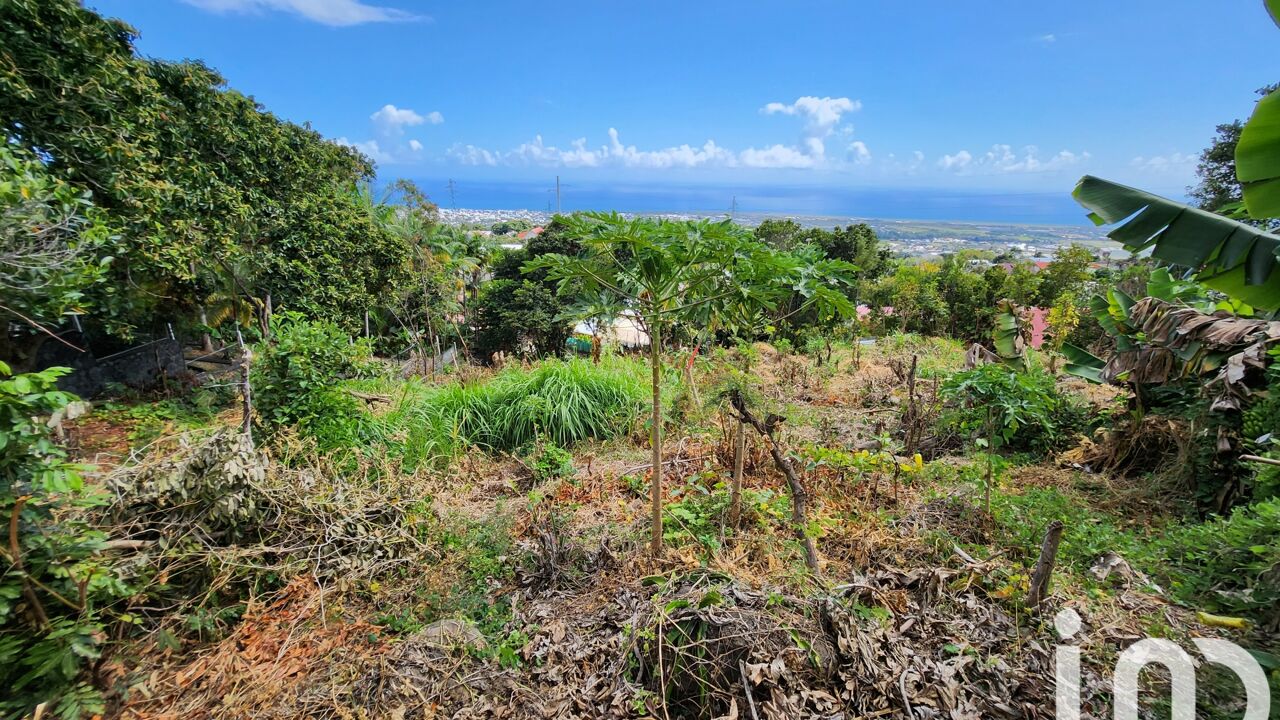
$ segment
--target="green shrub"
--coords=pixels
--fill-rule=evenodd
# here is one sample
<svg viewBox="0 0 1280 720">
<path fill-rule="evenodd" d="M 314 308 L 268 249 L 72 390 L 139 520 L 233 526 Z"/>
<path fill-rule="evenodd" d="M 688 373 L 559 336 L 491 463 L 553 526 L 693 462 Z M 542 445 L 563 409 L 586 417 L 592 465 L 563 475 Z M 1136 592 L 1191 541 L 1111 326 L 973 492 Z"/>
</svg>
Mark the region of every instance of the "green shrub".
<svg viewBox="0 0 1280 720">
<path fill-rule="evenodd" d="M 732 498 L 719 473 L 705 472 L 686 479 L 685 483 L 672 491 L 672 501 L 664 505 L 664 540 L 676 546 L 691 542 L 695 543 L 709 553 L 719 549 L 724 538 L 734 536 L 739 530 L 725 524 Z M 759 490 L 743 488 L 743 527 L 756 526 L 763 529 L 772 523 L 784 523 L 789 516 L 789 499 L 786 494 L 767 489 Z"/>
<path fill-rule="evenodd" d="M 1036 560 L 1046 525 L 1053 520 L 1062 520 L 1066 526 L 1058 556 L 1060 567 L 1081 576 L 1108 551 L 1117 553 L 1168 591 L 1170 597 L 1187 607 L 1217 613 L 1246 615 L 1270 623 L 1280 622 L 1280 500 L 1269 500 L 1235 510 L 1229 517 L 1219 517 L 1193 525 L 1172 525 L 1148 537 L 1125 528 L 1118 517 L 1092 508 L 1073 493 L 1055 488 L 1033 488 L 1016 495 L 997 494 L 993 499 L 993 510 L 1000 535 L 1000 544 L 1011 549 L 1013 558 L 1029 564 Z"/>
<path fill-rule="evenodd" d="M 1272 622 L 1280 622 L 1280 500 L 1274 499 L 1237 509 L 1228 517 L 1215 518 L 1203 523 L 1174 529 L 1157 542 L 1157 547 L 1165 562 L 1157 576 L 1175 598 L 1191 606 L 1210 611 L 1259 615 Z"/>
<path fill-rule="evenodd" d="M 1144 553 L 1144 542 L 1139 538 L 1126 532 L 1115 519 L 1099 512 L 1071 493 L 1057 488 L 1031 488 L 1019 494 L 994 493 L 992 509 L 1000 535 L 1000 543 L 1012 549 L 1012 557 L 1029 564 L 1037 559 L 1047 525 L 1054 520 L 1062 520 L 1066 526 L 1059 551 L 1059 566 L 1083 575 L 1106 552 L 1116 552 L 1136 563 Z"/>
<path fill-rule="evenodd" d="M 85 489 L 78 467 L 69 463 L 40 416 L 55 414 L 75 398 L 55 389 L 56 379 L 68 370 L 55 368 L 36 373 L 12 375 L 8 366 L 0 362 L 0 518 L 16 518 L 17 555 L 4 543 L 5 570 L 0 575 L 0 688 L 0 717 L 23 717 L 39 704 L 48 702 L 54 713 L 64 718 L 104 712 L 104 703 L 97 691 L 80 678 L 86 664 L 100 657 L 107 633 L 102 607 L 130 593 L 113 568 L 103 562 L 98 553 L 105 538 L 83 521 L 87 509 L 106 504 L 106 495 Z"/>
<path fill-rule="evenodd" d="M 1017 451 L 1051 452 L 1060 449 L 1085 427 L 1087 415 L 1082 405 L 1057 390 L 1053 376 L 1037 368 L 1020 372 L 999 363 L 990 363 L 950 376 L 942 386 L 941 395 L 950 405 L 940 418 L 944 428 L 975 439 L 980 446 L 985 445 L 989 434 L 993 447 Z"/>
<path fill-rule="evenodd" d="M 260 424 L 267 430 L 294 425 L 324 441 L 327 431 L 340 432 L 334 425 L 360 416 L 357 401 L 336 386 L 339 380 L 362 372 L 371 353 L 367 340 L 354 341 L 333 322 L 306 320 L 298 313 L 284 313 L 272 319 L 272 340 L 257 346 L 252 367 L 251 384 Z"/>
<path fill-rule="evenodd" d="M 530 465 L 535 483 L 541 483 L 554 479 L 571 476 L 574 472 L 573 459 L 572 454 L 552 442 L 539 442 L 530 458 Z"/>
</svg>

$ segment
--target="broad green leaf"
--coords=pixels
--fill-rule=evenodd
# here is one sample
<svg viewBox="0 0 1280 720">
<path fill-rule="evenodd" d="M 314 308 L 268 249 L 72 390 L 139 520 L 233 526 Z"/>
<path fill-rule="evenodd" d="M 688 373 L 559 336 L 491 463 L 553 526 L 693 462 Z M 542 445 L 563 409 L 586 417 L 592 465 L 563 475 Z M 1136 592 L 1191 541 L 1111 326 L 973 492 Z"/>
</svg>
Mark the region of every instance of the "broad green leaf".
<svg viewBox="0 0 1280 720">
<path fill-rule="evenodd" d="M 1250 119 L 1243 128 L 1236 150 L 1237 176 L 1244 188 L 1244 203 L 1250 215 L 1256 218 L 1280 217 L 1280 90 L 1271 93 L 1259 101 Z M 1273 7 L 1280 0 L 1272 0 Z"/>
<path fill-rule="evenodd" d="M 1280 275 L 1277 268 L 1280 251 L 1280 237 L 1251 226 L 1136 189 L 1091 176 L 1085 176 L 1078 183 L 1073 193 L 1076 200 L 1090 211 L 1097 224 L 1120 224 L 1107 235 L 1124 244 L 1127 249 L 1135 253 L 1150 249 L 1153 258 L 1193 269 L 1204 284 L 1264 310 L 1280 309 Z"/>
<path fill-rule="evenodd" d="M 1274 22 L 1280 27 L 1280 0 L 1265 0 L 1266 6 Z"/>
<path fill-rule="evenodd" d="M 1102 383 L 1101 372 L 1105 364 L 1103 360 L 1080 348 L 1070 344 L 1064 344 L 1062 348 L 1063 355 L 1067 358 L 1068 362 L 1063 369 L 1069 374 L 1097 383 Z"/>
</svg>

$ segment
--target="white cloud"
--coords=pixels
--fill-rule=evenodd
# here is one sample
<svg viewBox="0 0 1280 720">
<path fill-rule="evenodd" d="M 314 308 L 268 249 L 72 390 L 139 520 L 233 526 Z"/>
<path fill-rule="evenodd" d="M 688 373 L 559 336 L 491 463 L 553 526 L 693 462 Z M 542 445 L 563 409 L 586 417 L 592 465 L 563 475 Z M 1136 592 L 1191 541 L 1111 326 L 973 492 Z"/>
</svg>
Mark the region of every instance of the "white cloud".
<svg viewBox="0 0 1280 720">
<path fill-rule="evenodd" d="M 855 163 L 859 165 L 865 165 L 871 163 L 871 154 L 866 144 L 861 141 L 855 141 L 849 145 L 848 150 L 849 158 Z"/>
<path fill-rule="evenodd" d="M 972 155 L 966 150 L 961 150 L 953 155 L 944 155 L 938 162 L 938 166 L 944 170 L 958 170 L 966 168 L 972 161 Z"/>
<path fill-rule="evenodd" d="M 861 102 L 844 97 L 837 98 L 825 97 L 803 96 L 790 104 L 771 102 L 765 105 L 760 111 L 765 114 L 774 114 L 799 115 L 806 118 L 811 127 L 827 134 L 839 123 L 842 115 L 849 112 L 855 112 L 861 108 Z"/>
<path fill-rule="evenodd" d="M 687 144 L 654 151 L 640 151 L 634 146 L 624 146 L 620 141 L 618 131 L 614 128 L 609 128 L 609 136 L 608 157 L 616 160 L 626 167 L 666 168 L 675 167 L 696 167 L 706 165 L 734 165 L 733 153 L 717 145 L 714 140 L 708 139 L 702 146 L 695 148 Z"/>
<path fill-rule="evenodd" d="M 1056 35 L 1052 33 L 1042 34 L 1044 35 L 1037 36 L 1036 40 L 1041 43 L 1046 45 L 1055 43 L 1057 39 Z"/>
<path fill-rule="evenodd" d="M 586 138 L 579 138 L 571 142 L 569 148 L 562 149 L 545 143 L 541 135 L 507 153 L 495 153 L 472 146 L 455 147 L 450 156 L 465 164 L 498 164 L 585 167 L 617 166 L 621 167 L 659 169 L 700 167 L 709 165 L 732 166 L 737 163 L 734 154 L 710 140 L 697 147 L 686 144 L 657 150 L 640 150 L 636 146 L 623 144 L 616 128 L 609 128 L 609 144 L 594 149 L 588 147 Z"/>
<path fill-rule="evenodd" d="M 1168 155 L 1160 155 L 1148 157 L 1139 156 L 1131 159 L 1130 166 L 1140 171 L 1161 174 L 1184 174 L 1193 169 L 1197 162 L 1197 156 L 1175 152 Z"/>
<path fill-rule="evenodd" d="M 816 162 L 814 158 L 791 146 L 778 144 L 763 149 L 749 148 L 741 152 L 739 158 L 743 166 L 759 168 L 811 168 L 815 166 Z"/>
<path fill-rule="evenodd" d="M 319 23 L 331 26 L 349 26 L 367 23 L 422 20 L 426 18 L 398 9 L 372 5 L 356 0 L 182 0 L 188 4 L 214 12 L 238 12 L 247 13 L 267 11 L 289 12 Z"/>
<path fill-rule="evenodd" d="M 607 166 L 631 168 L 660 169 L 710 167 L 733 167 L 806 169 L 824 167 L 834 168 L 871 164 L 872 154 L 864 141 L 849 140 L 844 154 L 829 160 L 826 155 L 826 141 L 837 133 L 841 139 L 852 137 L 852 128 L 840 125 L 842 116 L 861 108 L 860 102 L 844 97 L 837 98 L 804 96 L 791 103 L 770 102 L 760 109 L 761 114 L 802 117 L 804 122 L 800 139 L 796 145 L 780 144 L 746 148 L 737 153 L 709 139 L 700 145 L 685 144 L 646 151 L 623 143 L 617 128 L 608 128 L 608 143 L 597 148 L 589 147 L 586 138 L 574 139 L 567 148 L 547 144 L 541 135 L 507 152 L 497 152 L 469 145 L 455 145 L 446 155 L 453 160 L 468 165 L 527 165 L 591 168 Z"/>
<path fill-rule="evenodd" d="M 485 149 L 468 144 L 467 145 L 455 144 L 446 153 L 447 157 L 463 165 L 480 166 L 494 166 L 498 164 L 498 159 L 495 154 Z"/>
<path fill-rule="evenodd" d="M 925 154 L 921 151 L 917 150 L 910 153 L 907 159 L 899 159 L 895 153 L 888 153 L 884 159 L 877 164 L 881 173 L 891 176 L 906 175 L 917 175 L 925 162 Z"/>
<path fill-rule="evenodd" d="M 780 114 L 802 117 L 805 122 L 797 151 L 814 159 L 813 165 L 821 164 L 825 157 L 825 142 L 836 130 L 844 114 L 858 111 L 861 107 L 860 101 L 842 97 L 836 98 L 828 97 L 802 96 L 792 103 L 770 102 L 759 111 L 767 115 Z M 769 148 L 760 152 L 773 151 Z M 846 129 L 840 128 L 843 135 Z"/>
<path fill-rule="evenodd" d="M 409 108 L 398 108 L 392 104 L 388 104 L 371 115 L 370 119 L 378 132 L 389 135 L 393 134 L 398 135 L 404 133 L 404 128 L 421 125 L 425 123 L 440 124 L 444 122 L 442 114 L 437 111 L 433 111 L 424 116 Z"/>
<path fill-rule="evenodd" d="M 962 150 L 952 155 L 945 155 L 936 163 L 940 169 L 961 174 L 977 173 L 1000 174 L 1049 172 L 1059 170 L 1087 160 L 1092 156 L 1087 152 L 1075 153 L 1067 150 L 1063 150 L 1048 158 L 1041 158 L 1037 146 L 1027 146 L 1019 153 L 1013 151 L 1012 146 L 1005 144 L 997 144 L 984 154 L 975 156 L 966 150 Z"/>
<path fill-rule="evenodd" d="M 352 141 L 345 137 L 339 138 L 334 142 L 355 148 L 366 155 L 376 163 L 389 164 L 414 160 L 426 147 L 419 139 L 413 138 L 405 139 L 406 128 L 420 126 L 427 124 L 435 125 L 443 123 L 444 119 L 441 113 L 433 111 L 423 115 L 411 109 L 399 108 L 392 104 L 387 104 L 369 116 L 374 138 L 362 141 Z"/>
</svg>

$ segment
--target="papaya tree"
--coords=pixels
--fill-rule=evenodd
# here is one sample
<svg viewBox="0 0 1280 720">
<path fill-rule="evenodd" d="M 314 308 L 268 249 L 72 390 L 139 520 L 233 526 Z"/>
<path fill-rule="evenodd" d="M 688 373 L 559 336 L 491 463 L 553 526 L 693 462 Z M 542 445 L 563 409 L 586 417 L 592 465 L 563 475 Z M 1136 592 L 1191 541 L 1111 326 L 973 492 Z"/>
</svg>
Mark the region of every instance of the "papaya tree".
<svg viewBox="0 0 1280 720">
<path fill-rule="evenodd" d="M 570 233 L 580 242 L 581 252 L 575 255 L 547 254 L 525 265 L 526 272 L 544 270 L 563 296 L 606 295 L 632 311 L 649 340 L 652 400 L 651 429 L 651 546 L 656 555 L 662 548 L 663 455 L 662 450 L 662 344 L 672 326 L 680 322 L 704 322 L 731 314 L 740 315 L 744 306 L 772 308 L 795 291 L 824 307 L 851 314 L 853 309 L 841 289 L 854 266 L 842 261 L 807 262 L 790 254 L 774 251 L 731 222 L 692 222 L 623 217 L 617 214 L 591 213 L 568 219 Z"/>
</svg>

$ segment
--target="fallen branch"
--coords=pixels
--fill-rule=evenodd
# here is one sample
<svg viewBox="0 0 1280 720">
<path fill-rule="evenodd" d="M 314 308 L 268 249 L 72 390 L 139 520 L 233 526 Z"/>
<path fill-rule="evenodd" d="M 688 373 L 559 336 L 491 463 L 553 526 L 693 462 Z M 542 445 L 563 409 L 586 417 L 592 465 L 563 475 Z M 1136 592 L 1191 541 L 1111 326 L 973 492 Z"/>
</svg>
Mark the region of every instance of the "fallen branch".
<svg viewBox="0 0 1280 720">
<path fill-rule="evenodd" d="M 740 659 L 739 666 L 742 682 L 746 697 L 750 714 L 753 720 L 759 720 L 757 713 L 754 699 L 750 682 L 744 661 Z"/>
<path fill-rule="evenodd" d="M 1239 459 L 1248 462 L 1252 462 L 1276 466 L 1280 466 L 1280 459 L 1269 458 L 1252 455 L 1241 455 Z"/>
<path fill-rule="evenodd" d="M 808 531 L 808 492 L 789 459 L 783 454 L 774 436 L 774 429 L 786 419 L 776 414 L 770 414 L 762 421 L 751 413 L 742 394 L 734 390 L 729 397 L 732 406 L 738 417 L 756 429 L 759 434 L 766 439 L 771 456 L 775 464 L 785 477 L 791 494 L 792 515 L 791 520 L 793 531 L 804 549 L 806 565 L 815 576 L 820 575 L 820 566 L 815 544 Z"/>
<path fill-rule="evenodd" d="M 661 463 L 664 467 L 669 465 L 694 462 L 709 459 L 714 455 L 704 455 L 690 458 L 678 458 L 665 460 Z M 635 472 L 652 468 L 652 462 L 628 468 L 623 471 L 620 475 L 628 475 Z"/>
<path fill-rule="evenodd" d="M 359 392 L 353 390 L 347 389 L 346 393 L 369 404 L 373 404 L 379 402 L 384 402 L 389 404 L 392 402 L 391 398 L 385 396 L 370 394 Z"/>
<path fill-rule="evenodd" d="M 152 540 L 136 540 L 122 539 L 120 540 L 112 540 L 104 542 L 101 547 L 102 550 L 135 550 L 140 549 L 154 545 L 156 541 Z"/>
</svg>

